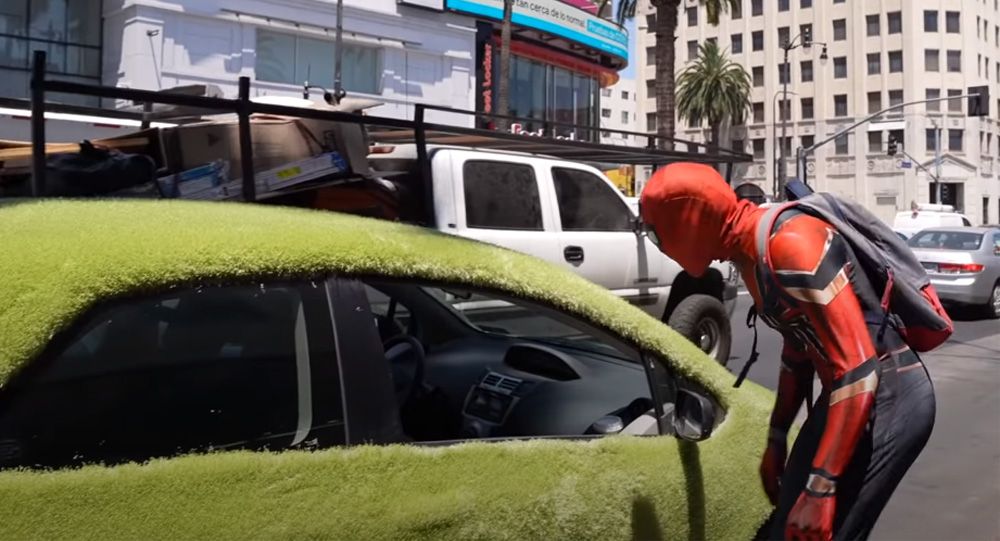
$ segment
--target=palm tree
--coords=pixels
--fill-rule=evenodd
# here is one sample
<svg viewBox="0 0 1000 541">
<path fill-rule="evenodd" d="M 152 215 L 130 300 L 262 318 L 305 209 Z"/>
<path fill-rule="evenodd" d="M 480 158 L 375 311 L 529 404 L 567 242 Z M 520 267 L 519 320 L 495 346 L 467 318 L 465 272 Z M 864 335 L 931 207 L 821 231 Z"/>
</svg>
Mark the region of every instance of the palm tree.
<svg viewBox="0 0 1000 541">
<path fill-rule="evenodd" d="M 706 41 L 700 45 L 698 58 L 686 67 L 677 78 L 676 104 L 680 118 L 688 120 L 692 125 L 699 125 L 706 120 L 710 128 L 709 148 L 717 152 L 721 125 L 728 121 L 732 126 L 743 123 L 747 111 L 750 107 L 751 78 L 743 66 L 733 62 L 715 41 Z"/>
<path fill-rule="evenodd" d="M 502 117 L 509 114 L 510 59 L 511 23 L 514 0 L 503 0 L 504 5 L 501 30 L 500 59 L 496 114 Z M 507 119 L 499 118 L 497 124 L 500 130 L 506 130 L 507 124 Z"/>
<path fill-rule="evenodd" d="M 676 38 L 677 18 L 681 4 L 681 0 L 650 0 L 656 9 L 655 24 L 655 85 L 657 133 L 661 138 L 672 138 L 675 134 L 674 120 L 675 116 L 675 55 L 674 42 Z M 705 6 L 708 23 L 717 26 L 721 11 L 741 10 L 742 0 L 701 0 L 701 4 Z M 667 146 L 666 140 L 661 139 L 659 143 L 661 148 Z"/>
</svg>

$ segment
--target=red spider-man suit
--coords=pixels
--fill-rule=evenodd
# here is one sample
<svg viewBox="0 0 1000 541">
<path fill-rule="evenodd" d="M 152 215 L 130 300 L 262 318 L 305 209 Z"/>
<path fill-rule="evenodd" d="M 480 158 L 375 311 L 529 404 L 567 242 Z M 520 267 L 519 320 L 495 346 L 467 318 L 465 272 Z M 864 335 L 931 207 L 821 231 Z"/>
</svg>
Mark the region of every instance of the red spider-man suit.
<svg viewBox="0 0 1000 541">
<path fill-rule="evenodd" d="M 892 329 L 878 341 L 879 297 L 861 272 L 857 272 L 853 252 L 832 226 L 819 219 L 793 211 L 780 214 L 768 245 L 782 302 L 764 310 L 754 271 L 757 264 L 756 231 L 764 211 L 749 201 L 741 201 L 712 167 L 681 162 L 657 170 L 644 189 L 640 203 L 643 222 L 654 228 L 662 250 L 692 275 L 701 276 L 713 260 L 730 260 L 738 266 L 763 320 L 783 334 L 784 344 L 777 396 L 760 471 L 765 492 L 777 508 L 771 538 L 808 539 L 865 539 L 898 482 L 925 444 L 934 423 L 934 397 L 930 380 L 919 358 Z M 787 433 L 804 400 L 811 397 L 813 377 L 818 377 L 823 389 L 788 458 Z M 936 304 L 937 296 L 930 288 L 924 293 Z"/>
</svg>

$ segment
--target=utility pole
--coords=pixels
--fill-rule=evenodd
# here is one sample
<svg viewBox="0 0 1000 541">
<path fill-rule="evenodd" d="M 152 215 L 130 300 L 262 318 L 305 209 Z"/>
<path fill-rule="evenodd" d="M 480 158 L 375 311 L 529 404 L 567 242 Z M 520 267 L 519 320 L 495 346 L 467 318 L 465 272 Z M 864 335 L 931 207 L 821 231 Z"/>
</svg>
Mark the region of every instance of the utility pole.
<svg viewBox="0 0 1000 541">
<path fill-rule="evenodd" d="M 934 121 L 933 123 L 935 131 L 935 169 L 936 173 L 935 192 L 935 200 L 938 204 L 942 204 L 941 197 L 941 144 L 942 146 L 941 137 L 942 128 Z"/>
</svg>

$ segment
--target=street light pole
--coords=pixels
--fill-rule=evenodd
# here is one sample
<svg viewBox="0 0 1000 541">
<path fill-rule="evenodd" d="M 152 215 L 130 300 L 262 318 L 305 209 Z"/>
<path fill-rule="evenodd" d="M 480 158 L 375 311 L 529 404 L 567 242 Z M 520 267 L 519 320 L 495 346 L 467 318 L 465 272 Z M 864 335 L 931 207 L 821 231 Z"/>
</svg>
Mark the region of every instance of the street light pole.
<svg viewBox="0 0 1000 541">
<path fill-rule="evenodd" d="M 783 52 L 782 72 L 779 74 L 783 77 L 782 88 L 782 112 L 779 116 L 782 123 L 782 136 L 778 144 L 780 156 L 776 173 L 775 198 L 780 201 L 784 199 L 785 186 L 787 181 L 787 162 L 786 149 L 784 143 L 787 138 L 787 127 L 790 116 L 787 87 L 790 81 L 790 72 L 789 55 L 790 51 L 799 47 L 809 48 L 815 43 L 823 46 L 820 57 L 821 61 L 827 59 L 827 43 L 811 41 L 811 31 L 807 29 L 781 45 Z"/>
</svg>

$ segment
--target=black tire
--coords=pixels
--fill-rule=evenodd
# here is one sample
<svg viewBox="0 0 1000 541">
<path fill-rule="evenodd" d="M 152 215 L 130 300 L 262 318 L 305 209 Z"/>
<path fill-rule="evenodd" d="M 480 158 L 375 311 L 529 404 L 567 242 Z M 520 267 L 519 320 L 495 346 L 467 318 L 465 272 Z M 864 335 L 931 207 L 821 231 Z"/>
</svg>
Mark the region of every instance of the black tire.
<svg viewBox="0 0 1000 541">
<path fill-rule="evenodd" d="M 1000 303 L 997 302 L 1000 300 L 1000 281 L 999 279 L 992 289 L 991 296 L 985 307 L 985 315 L 992 319 L 1000 319 Z"/>
<path fill-rule="evenodd" d="M 676 331 L 687 338 L 724 367 L 728 364 L 732 341 L 732 334 L 730 321 L 722 302 L 714 297 L 703 294 L 694 294 L 687 297 L 680 302 L 669 317 L 667 324 Z"/>
</svg>

